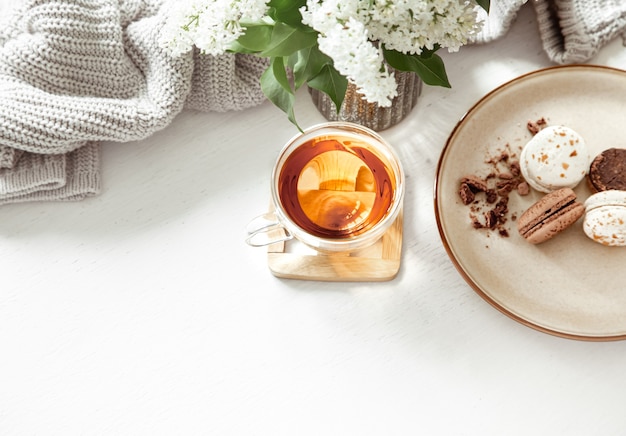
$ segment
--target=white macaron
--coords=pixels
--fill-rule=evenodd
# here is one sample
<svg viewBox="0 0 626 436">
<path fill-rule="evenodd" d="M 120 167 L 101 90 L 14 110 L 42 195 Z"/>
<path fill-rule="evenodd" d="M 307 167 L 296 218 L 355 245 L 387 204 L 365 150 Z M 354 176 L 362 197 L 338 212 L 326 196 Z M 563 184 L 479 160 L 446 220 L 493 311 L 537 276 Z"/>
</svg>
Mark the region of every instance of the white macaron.
<svg viewBox="0 0 626 436">
<path fill-rule="evenodd" d="M 583 230 L 588 237 L 596 242 L 608 246 L 626 246 L 626 191 L 612 190 L 607 190 L 592 195 L 588 197 L 584 204 L 585 208 L 585 216 L 583 222 Z"/>
<path fill-rule="evenodd" d="M 523 177 L 531 187 L 541 192 L 548 193 L 561 188 L 574 188 L 581 182 L 588 172 L 591 160 L 591 156 L 583 137 L 570 128 L 563 126 L 549 126 L 537 133 L 524 147 L 520 156 L 520 167 Z"/>
</svg>

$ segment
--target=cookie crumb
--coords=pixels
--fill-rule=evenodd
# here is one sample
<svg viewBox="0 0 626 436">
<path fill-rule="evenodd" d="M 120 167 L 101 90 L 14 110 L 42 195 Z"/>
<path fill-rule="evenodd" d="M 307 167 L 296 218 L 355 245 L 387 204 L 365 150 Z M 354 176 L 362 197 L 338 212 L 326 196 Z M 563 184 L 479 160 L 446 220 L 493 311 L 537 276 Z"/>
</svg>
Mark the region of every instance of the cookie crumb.
<svg viewBox="0 0 626 436">
<path fill-rule="evenodd" d="M 517 189 L 518 194 L 521 196 L 525 196 L 529 194 L 530 192 L 530 188 L 527 182 L 526 181 L 522 181 L 522 182 L 518 184 Z"/>
<path fill-rule="evenodd" d="M 541 119 L 535 121 L 529 120 L 527 123 L 527 128 L 532 135 L 535 135 L 545 127 L 547 126 L 547 122 L 543 116 Z"/>
<path fill-rule="evenodd" d="M 516 192 L 520 195 L 527 195 L 529 191 L 528 187 L 522 176 L 516 153 L 511 149 L 511 145 L 507 143 L 503 150 L 499 150 L 493 155 L 488 157 L 485 161 L 489 166 L 489 172 L 483 177 L 476 175 L 466 175 L 460 179 L 459 194 L 462 203 L 470 208 L 469 216 L 472 228 L 494 231 L 501 237 L 509 237 L 509 231 L 506 226 L 509 219 L 508 201 L 511 193 Z"/>
<path fill-rule="evenodd" d="M 475 194 L 467 183 L 461 183 L 459 191 L 459 194 L 461 198 L 461 200 L 464 205 L 468 205 L 472 203 L 475 199 Z"/>
</svg>

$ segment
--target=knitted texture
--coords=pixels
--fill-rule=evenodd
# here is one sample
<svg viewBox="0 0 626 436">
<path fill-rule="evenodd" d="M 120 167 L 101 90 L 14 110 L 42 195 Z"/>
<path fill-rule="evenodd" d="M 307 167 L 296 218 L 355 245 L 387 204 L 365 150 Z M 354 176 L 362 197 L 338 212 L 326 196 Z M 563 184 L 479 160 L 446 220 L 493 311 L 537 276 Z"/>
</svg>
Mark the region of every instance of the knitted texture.
<svg viewBox="0 0 626 436">
<path fill-rule="evenodd" d="M 100 185 L 99 168 L 99 143 L 89 142 L 83 146 L 66 154 L 46 155 L 27 152 L 14 164 L 10 171 L 5 171 L 0 174 L 0 203 L 13 203 L 37 200 L 79 200 L 98 193 Z"/>
<path fill-rule="evenodd" d="M 551 61 L 559 64 L 578 63 L 587 61 L 597 53 L 603 45 L 619 35 L 626 35 L 626 2 L 622 0 L 532 0 L 537 16 L 538 28 L 544 50 Z M 526 0 L 499 0 L 491 2 L 491 9 L 481 33 L 474 38 L 472 42 L 481 43 L 489 42 L 506 34 Z"/>
<path fill-rule="evenodd" d="M 99 141 L 125 142 L 144 139 L 168 125 L 183 108 L 218 111 L 239 110 L 256 105 L 265 100 L 258 79 L 266 64 L 263 60 L 246 55 L 202 56 L 198 52 L 175 58 L 159 46 L 159 30 L 165 20 L 161 0 L 27 0 L 0 24 L 0 189 L 0 203 L 36 200 L 75 200 L 98 193 L 100 189 Z"/>
<path fill-rule="evenodd" d="M 597 53 L 602 46 L 619 34 L 625 35 L 626 29 L 626 2 L 622 0 L 545 0 L 533 2 L 537 13 L 539 29 L 544 49 L 551 60 L 560 64 L 583 62 L 588 60 Z"/>
<path fill-rule="evenodd" d="M 192 78 L 192 89 L 186 100 L 185 108 L 203 111 L 210 111 L 221 112 L 233 110 L 242 110 L 261 103 L 265 98 L 260 86 L 260 77 L 268 65 L 267 59 L 248 55 L 226 56 L 216 57 L 200 54 L 197 50 L 194 54 L 194 68 Z"/>
<path fill-rule="evenodd" d="M 488 16 L 484 10 L 479 9 L 479 16 L 483 21 L 484 25 L 480 33 L 476 35 L 472 38 L 472 42 L 479 43 L 486 43 L 501 37 L 505 35 L 515 20 L 519 10 L 528 0 L 497 0 L 490 2 L 490 10 Z"/>
<path fill-rule="evenodd" d="M 124 142 L 144 139 L 166 126 L 185 108 L 206 111 L 241 110 L 258 104 L 265 100 L 258 80 L 268 61 L 248 55 L 203 56 L 197 51 L 175 58 L 159 46 L 159 31 L 167 17 L 164 0 L 23 0 L 12 14 L 4 14 L 0 27 L 0 191 L 0 204 L 36 200 L 77 200 L 100 192 L 100 141 Z M 533 0 L 538 19 L 538 27 L 546 54 L 556 63 L 584 62 L 595 54 L 604 44 L 626 29 L 626 3 L 622 0 Z M 472 42 L 488 42 L 506 34 L 526 0 L 499 0 L 491 2 L 491 10 L 483 31 Z"/>
</svg>

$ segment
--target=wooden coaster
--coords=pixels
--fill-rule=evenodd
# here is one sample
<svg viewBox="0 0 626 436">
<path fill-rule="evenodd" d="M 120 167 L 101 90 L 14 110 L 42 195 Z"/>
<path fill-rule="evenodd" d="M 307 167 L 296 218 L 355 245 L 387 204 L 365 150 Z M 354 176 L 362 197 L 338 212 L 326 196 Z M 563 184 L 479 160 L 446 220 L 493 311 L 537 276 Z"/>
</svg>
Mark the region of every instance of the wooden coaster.
<svg viewBox="0 0 626 436">
<path fill-rule="evenodd" d="M 351 253 L 324 254 L 318 253 L 296 240 L 292 240 L 271 245 L 268 249 L 268 266 L 272 273 L 278 277 L 291 279 L 325 281 L 387 281 L 395 278 L 400 268 L 403 227 L 403 215 L 402 210 L 397 219 L 379 241 L 372 246 L 357 252 Z"/>
</svg>

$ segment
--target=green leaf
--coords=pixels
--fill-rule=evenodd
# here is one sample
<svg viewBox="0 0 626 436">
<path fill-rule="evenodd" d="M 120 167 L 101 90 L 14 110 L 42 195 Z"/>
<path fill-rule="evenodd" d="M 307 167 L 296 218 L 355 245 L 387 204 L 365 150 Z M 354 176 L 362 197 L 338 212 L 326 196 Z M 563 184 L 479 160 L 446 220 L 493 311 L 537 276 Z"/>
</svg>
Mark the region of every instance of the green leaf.
<svg viewBox="0 0 626 436">
<path fill-rule="evenodd" d="M 422 55 L 410 55 L 401 53 L 394 50 L 388 50 L 384 49 L 384 55 L 385 59 L 389 65 L 398 70 L 405 71 L 413 71 L 428 85 L 445 87 L 450 88 L 451 86 L 448 80 L 443 60 L 436 54 L 432 51 L 426 52 Z"/>
<path fill-rule="evenodd" d="M 317 45 L 298 51 L 294 57 L 295 59 L 292 66 L 294 77 L 294 84 L 296 89 L 298 89 L 304 84 L 319 74 L 325 65 L 332 65 L 332 59 L 328 56 L 320 51 Z"/>
<path fill-rule="evenodd" d="M 273 29 L 270 41 L 266 49 L 261 52 L 261 56 L 268 57 L 276 57 L 289 56 L 298 51 L 305 48 L 311 47 L 317 44 L 317 33 L 311 30 L 305 29 L 298 29 L 287 25 L 283 23 L 276 23 Z"/>
<path fill-rule="evenodd" d="M 230 53 L 234 53 L 253 54 L 257 53 L 259 52 L 255 50 L 251 50 L 244 47 L 236 41 L 232 43 L 231 43 L 229 47 L 226 51 L 226 52 Z"/>
<path fill-rule="evenodd" d="M 270 59 L 270 64 L 261 76 L 260 80 L 261 88 L 266 97 L 275 105 L 287 114 L 288 119 L 300 130 L 303 131 L 297 124 L 293 108 L 295 97 L 288 80 L 285 68 L 284 59 L 280 57 Z"/>
<path fill-rule="evenodd" d="M 302 17 L 299 11 L 300 8 L 306 5 L 306 0 L 271 0 L 268 4 L 269 8 L 268 15 L 276 22 L 281 22 L 289 25 L 293 27 L 307 27 L 302 22 Z"/>
<path fill-rule="evenodd" d="M 435 43 L 433 49 L 429 49 L 423 48 L 419 56 L 419 57 L 423 59 L 427 59 L 429 58 L 437 52 L 441 47 L 438 43 Z"/>
<path fill-rule="evenodd" d="M 477 4 L 481 7 L 488 13 L 490 8 L 490 0 L 475 0 Z"/>
<path fill-rule="evenodd" d="M 235 44 L 231 47 L 231 51 L 242 52 L 240 46 L 244 49 L 246 53 L 254 53 L 261 52 L 269 46 L 274 25 L 261 24 L 259 25 L 248 25 L 244 34 L 240 36 Z"/>
<path fill-rule="evenodd" d="M 308 81 L 308 85 L 312 88 L 316 89 L 327 94 L 336 105 L 337 112 L 339 112 L 344 99 L 348 84 L 348 80 L 342 75 L 330 64 L 325 64 L 319 74 Z"/>
</svg>

